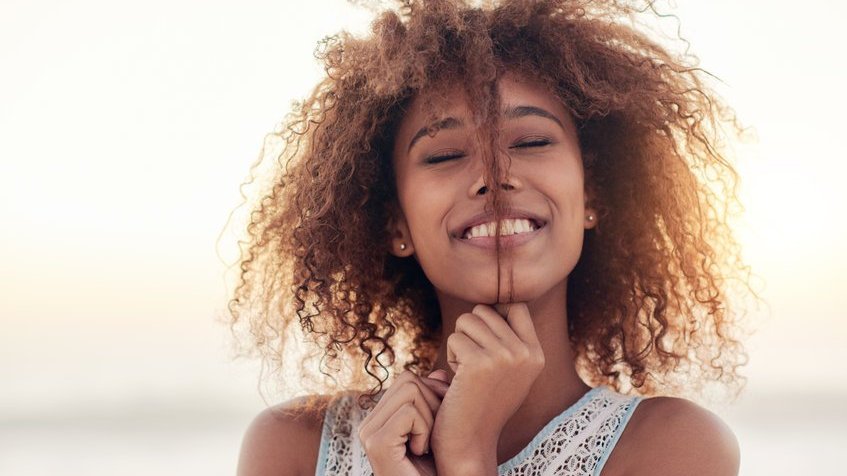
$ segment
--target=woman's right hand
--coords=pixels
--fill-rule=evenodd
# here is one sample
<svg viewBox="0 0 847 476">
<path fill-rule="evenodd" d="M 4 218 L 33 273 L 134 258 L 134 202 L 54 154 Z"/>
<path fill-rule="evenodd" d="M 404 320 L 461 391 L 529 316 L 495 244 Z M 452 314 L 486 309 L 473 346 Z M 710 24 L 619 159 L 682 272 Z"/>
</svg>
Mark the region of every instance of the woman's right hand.
<svg viewBox="0 0 847 476">
<path fill-rule="evenodd" d="M 407 370 L 388 388 L 372 411 L 368 414 L 359 427 L 358 435 L 375 476 L 432 476 L 436 475 L 434 460 L 430 452 L 430 437 L 438 408 L 448 388 L 446 371 L 440 370 L 430 373 L 428 377 L 420 377 Z M 407 441 L 410 450 L 412 454 L 407 454 Z"/>
</svg>

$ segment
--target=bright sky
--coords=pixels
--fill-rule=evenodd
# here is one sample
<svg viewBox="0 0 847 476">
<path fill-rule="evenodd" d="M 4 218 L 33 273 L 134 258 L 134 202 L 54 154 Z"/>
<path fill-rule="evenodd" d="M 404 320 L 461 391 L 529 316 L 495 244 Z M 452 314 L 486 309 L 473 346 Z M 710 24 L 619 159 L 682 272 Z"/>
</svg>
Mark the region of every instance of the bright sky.
<svg viewBox="0 0 847 476">
<path fill-rule="evenodd" d="M 343 27 L 360 29 L 369 12 L 344 7 L 341 1 L 287 2 L 155 1 L 143 2 L 7 0 L 0 4 L 0 285 L 0 382 L 0 409 L 30 411 L 56 401 L 81 404 L 204 392 L 222 399 L 252 392 L 255 374 L 237 371 L 227 363 L 226 332 L 211 321 L 225 306 L 224 271 L 216 253 L 232 259 L 231 241 L 214 244 L 231 210 L 240 203 L 238 187 L 259 152 L 263 138 L 286 113 L 291 100 L 302 97 L 321 72 L 311 54 L 317 39 Z M 678 1 L 682 29 L 705 68 L 724 80 L 723 94 L 758 135 L 759 143 L 741 147 L 742 192 L 748 213 L 738 228 L 750 262 L 766 285 L 763 296 L 770 302 L 770 316 L 751 343 L 750 388 L 847 388 L 844 369 L 832 367 L 847 358 L 847 313 L 843 310 L 846 226 L 838 210 L 847 204 L 845 155 L 842 146 L 847 77 L 841 23 L 847 12 L 842 2 L 809 1 L 800 12 L 795 2 L 745 1 Z"/>
</svg>

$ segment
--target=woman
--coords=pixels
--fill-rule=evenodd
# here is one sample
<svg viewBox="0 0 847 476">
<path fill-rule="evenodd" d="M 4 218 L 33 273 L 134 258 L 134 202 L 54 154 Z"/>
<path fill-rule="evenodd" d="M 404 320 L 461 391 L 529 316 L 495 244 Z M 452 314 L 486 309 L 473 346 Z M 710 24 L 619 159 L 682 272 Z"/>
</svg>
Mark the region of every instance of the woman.
<svg viewBox="0 0 847 476">
<path fill-rule="evenodd" d="M 455 1 L 408 2 L 380 16 L 367 39 L 344 35 L 327 40 L 320 51 L 328 75 L 289 120 L 282 137 L 288 141 L 276 181 L 254 211 L 242 263 L 242 281 L 231 304 L 234 324 L 248 323 L 253 346 L 284 372 L 283 355 L 293 344 L 295 315 L 308 342 L 323 349 L 319 391 L 260 413 L 245 436 L 239 474 L 604 474 L 737 474 L 739 455 L 737 440 L 718 417 L 688 400 L 663 395 L 691 393 L 715 383 L 737 389 L 742 382 L 735 371 L 745 358 L 726 299 L 728 279 L 745 271 L 726 221 L 727 206 L 733 202 L 734 171 L 717 149 L 716 124 L 735 120 L 703 84 L 699 74 L 623 21 L 638 8 L 612 2 L 504 1 L 478 9 Z M 377 381 L 365 395 L 357 391 L 368 379 Z M 302 379 L 315 376 L 302 364 Z"/>
</svg>

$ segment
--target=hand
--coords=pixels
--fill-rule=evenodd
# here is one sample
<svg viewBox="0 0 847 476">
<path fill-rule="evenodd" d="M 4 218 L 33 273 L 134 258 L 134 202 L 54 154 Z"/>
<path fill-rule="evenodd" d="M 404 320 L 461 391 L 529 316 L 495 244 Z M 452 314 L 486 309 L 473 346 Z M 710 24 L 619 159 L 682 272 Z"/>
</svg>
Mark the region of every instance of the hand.
<svg viewBox="0 0 847 476">
<path fill-rule="evenodd" d="M 420 377 L 407 370 L 387 389 L 375 407 L 365 418 L 359 427 L 358 435 L 370 463 L 375 476 L 432 476 L 436 474 L 434 460 L 430 451 L 430 439 L 435 415 L 448 386 L 444 381 L 434 378 Z"/>
<path fill-rule="evenodd" d="M 456 458 L 470 462 L 472 458 L 492 459 L 495 467 L 497 445 L 502 428 L 526 398 L 532 385 L 545 365 L 543 352 L 526 303 L 515 303 L 508 307 L 506 320 L 491 306 L 479 304 L 471 312 L 460 315 L 456 322 L 455 331 L 447 339 L 447 361 L 455 374 L 437 412 L 432 435 L 433 450 L 440 470 L 454 463 Z"/>
</svg>

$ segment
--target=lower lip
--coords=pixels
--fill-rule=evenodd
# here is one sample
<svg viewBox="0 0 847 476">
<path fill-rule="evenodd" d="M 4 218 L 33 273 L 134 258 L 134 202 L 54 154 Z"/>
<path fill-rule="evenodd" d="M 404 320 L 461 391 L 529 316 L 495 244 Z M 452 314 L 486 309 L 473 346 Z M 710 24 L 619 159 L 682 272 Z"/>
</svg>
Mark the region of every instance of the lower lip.
<svg viewBox="0 0 847 476">
<path fill-rule="evenodd" d="M 519 246 L 535 238 L 540 232 L 546 228 L 547 224 L 530 232 L 519 233 L 500 237 L 500 242 L 501 248 L 511 248 Z M 495 250 L 495 237 L 474 237 L 476 238 L 458 239 L 462 243 L 481 248 L 491 250 Z"/>
</svg>

